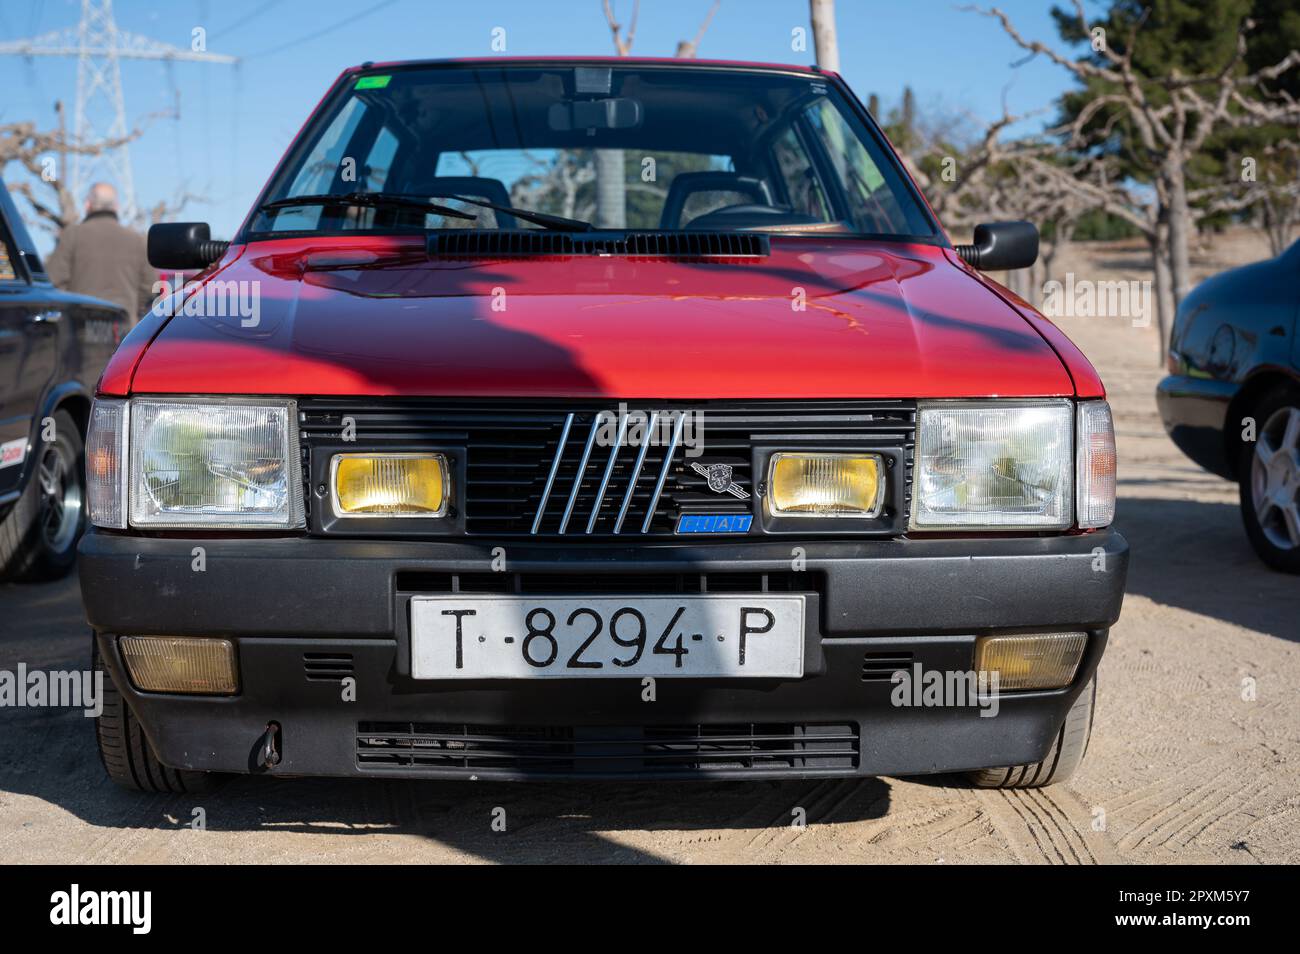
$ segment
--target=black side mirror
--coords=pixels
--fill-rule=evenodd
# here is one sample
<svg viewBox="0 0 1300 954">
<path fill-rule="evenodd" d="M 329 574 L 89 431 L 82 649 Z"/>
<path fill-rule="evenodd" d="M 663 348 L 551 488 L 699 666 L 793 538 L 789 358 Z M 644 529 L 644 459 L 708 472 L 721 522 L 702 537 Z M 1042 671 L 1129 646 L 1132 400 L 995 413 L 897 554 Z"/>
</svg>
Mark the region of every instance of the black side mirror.
<svg viewBox="0 0 1300 954">
<path fill-rule="evenodd" d="M 1038 258 L 1039 236 L 1037 228 L 1025 220 L 979 224 L 974 231 L 974 245 L 957 245 L 954 250 L 972 267 L 986 271 L 1012 270 L 1031 267 Z"/>
<path fill-rule="evenodd" d="M 211 240 L 208 223 L 165 223 L 151 226 L 147 238 L 147 252 L 150 265 L 159 269 L 191 270 L 204 268 L 221 257 L 229 246 L 229 242 Z"/>
</svg>

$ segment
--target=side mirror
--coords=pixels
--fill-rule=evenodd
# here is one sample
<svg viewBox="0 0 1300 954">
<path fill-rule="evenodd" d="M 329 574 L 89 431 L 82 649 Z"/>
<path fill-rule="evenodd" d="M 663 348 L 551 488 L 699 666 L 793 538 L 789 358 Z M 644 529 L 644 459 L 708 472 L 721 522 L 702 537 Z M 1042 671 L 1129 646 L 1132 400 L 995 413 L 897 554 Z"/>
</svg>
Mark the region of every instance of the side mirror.
<svg viewBox="0 0 1300 954">
<path fill-rule="evenodd" d="M 221 257 L 229 246 L 229 242 L 211 240 L 208 223 L 165 223 L 151 226 L 147 238 L 147 253 L 150 264 L 155 268 L 181 270 L 203 269 Z"/>
<path fill-rule="evenodd" d="M 1011 270 L 1030 267 L 1038 258 L 1039 234 L 1035 225 L 1025 221 L 1010 221 L 976 225 L 974 232 L 974 245 L 957 245 L 954 250 L 972 267 L 985 271 Z"/>
</svg>

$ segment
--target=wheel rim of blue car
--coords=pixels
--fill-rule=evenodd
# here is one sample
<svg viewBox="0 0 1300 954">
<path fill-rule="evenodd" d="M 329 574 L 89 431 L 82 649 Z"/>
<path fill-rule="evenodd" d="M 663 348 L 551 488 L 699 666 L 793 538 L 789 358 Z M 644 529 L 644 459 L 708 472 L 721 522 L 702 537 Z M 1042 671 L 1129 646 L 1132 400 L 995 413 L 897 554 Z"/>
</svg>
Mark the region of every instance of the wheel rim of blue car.
<svg viewBox="0 0 1300 954">
<path fill-rule="evenodd" d="M 1270 416 L 1260 431 L 1252 461 L 1252 497 L 1260 529 L 1272 545 L 1284 550 L 1300 548 L 1300 417 L 1300 408 L 1287 406 L 1278 409 Z"/>
</svg>

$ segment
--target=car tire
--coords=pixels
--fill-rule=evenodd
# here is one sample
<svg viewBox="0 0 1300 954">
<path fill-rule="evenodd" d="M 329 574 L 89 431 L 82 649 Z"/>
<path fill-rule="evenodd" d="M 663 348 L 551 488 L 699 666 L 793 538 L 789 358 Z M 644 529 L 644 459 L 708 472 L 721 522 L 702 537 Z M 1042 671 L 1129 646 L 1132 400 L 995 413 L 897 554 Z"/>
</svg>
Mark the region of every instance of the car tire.
<svg viewBox="0 0 1300 954">
<path fill-rule="evenodd" d="M 103 673 L 102 710 L 95 723 L 96 740 L 101 762 L 109 778 L 118 785 L 132 791 L 152 793 L 197 793 L 212 790 L 220 779 L 212 773 L 173 769 L 164 765 L 158 760 L 150 743 L 103 663 L 96 638 L 92 635 L 92 662 L 95 673 Z"/>
<path fill-rule="evenodd" d="M 1090 737 L 1095 707 L 1096 681 L 1095 676 L 1076 697 L 1046 757 L 1040 762 L 979 770 L 968 774 L 968 778 L 976 787 L 1008 789 L 1013 788 L 1037 788 L 1062 782 L 1071 776 L 1084 758 Z"/>
<path fill-rule="evenodd" d="M 1284 388 L 1271 392 L 1252 411 L 1256 427 L 1256 441 L 1243 441 L 1237 463 L 1242 517 L 1248 538 L 1259 557 L 1269 567 L 1282 572 L 1300 575 L 1300 391 L 1294 388 Z M 1277 503 L 1278 493 L 1290 502 L 1290 522 L 1285 507 Z"/>
<path fill-rule="evenodd" d="M 64 410 L 54 413 L 54 441 L 38 443 L 33 456 L 33 470 L 21 495 L 0 524 L 0 579 L 54 579 L 66 574 L 75 562 L 77 544 L 86 524 L 86 500 L 83 438 L 73 418 Z"/>
</svg>

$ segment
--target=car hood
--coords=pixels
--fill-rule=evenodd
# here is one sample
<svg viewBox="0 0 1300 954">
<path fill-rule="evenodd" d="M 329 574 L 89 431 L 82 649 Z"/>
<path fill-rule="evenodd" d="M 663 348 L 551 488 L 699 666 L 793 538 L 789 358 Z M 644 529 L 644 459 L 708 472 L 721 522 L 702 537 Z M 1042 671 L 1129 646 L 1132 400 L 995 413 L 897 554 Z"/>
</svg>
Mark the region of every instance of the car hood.
<svg viewBox="0 0 1300 954">
<path fill-rule="evenodd" d="M 136 393 L 216 393 L 645 398 L 668 399 L 1037 396 L 1073 394 L 1071 378 L 1055 351 L 1006 301 L 963 269 L 946 249 L 920 245 L 774 238 L 770 257 L 723 261 L 577 256 L 482 260 L 428 260 L 421 243 L 406 239 L 317 238 L 276 240 L 232 248 L 220 268 L 175 311 L 138 361 L 129 387 Z"/>
</svg>

